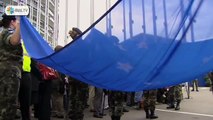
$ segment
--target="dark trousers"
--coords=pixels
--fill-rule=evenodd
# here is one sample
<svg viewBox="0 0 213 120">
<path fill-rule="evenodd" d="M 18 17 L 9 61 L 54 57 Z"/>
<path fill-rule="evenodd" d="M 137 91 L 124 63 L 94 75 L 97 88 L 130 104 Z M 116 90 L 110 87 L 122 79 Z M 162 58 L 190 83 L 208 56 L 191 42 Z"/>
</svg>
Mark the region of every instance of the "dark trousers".
<svg viewBox="0 0 213 120">
<path fill-rule="evenodd" d="M 103 113 L 102 102 L 103 93 L 103 89 L 99 88 L 95 88 L 95 95 L 93 103 L 94 105 L 94 111 L 95 109 L 94 115 L 101 115 L 99 114 Z"/>
<path fill-rule="evenodd" d="M 196 89 L 197 92 L 198 90 L 198 80 L 193 80 L 192 83 L 192 90 L 194 90 Z M 194 89 L 194 85 L 195 85 L 195 89 Z"/>
<path fill-rule="evenodd" d="M 31 76 L 29 72 L 23 72 L 22 74 L 22 78 L 20 82 L 20 86 L 19 95 L 20 108 L 21 112 L 22 120 L 30 120 L 30 111 L 31 97 L 31 93 L 32 83 Z"/>
<path fill-rule="evenodd" d="M 50 80 L 46 81 L 42 81 L 39 86 L 39 103 L 38 101 L 39 109 L 38 107 L 39 111 L 39 115 L 38 116 L 39 120 L 50 120 L 51 114 L 51 104 L 50 102 L 52 90 L 52 81 Z"/>
<path fill-rule="evenodd" d="M 38 118 L 38 112 L 39 110 L 38 107 L 39 109 L 38 105 L 39 107 L 38 103 L 39 95 L 38 91 L 32 91 L 31 96 L 31 105 L 33 105 L 34 111 L 34 117 L 37 118 Z"/>
</svg>

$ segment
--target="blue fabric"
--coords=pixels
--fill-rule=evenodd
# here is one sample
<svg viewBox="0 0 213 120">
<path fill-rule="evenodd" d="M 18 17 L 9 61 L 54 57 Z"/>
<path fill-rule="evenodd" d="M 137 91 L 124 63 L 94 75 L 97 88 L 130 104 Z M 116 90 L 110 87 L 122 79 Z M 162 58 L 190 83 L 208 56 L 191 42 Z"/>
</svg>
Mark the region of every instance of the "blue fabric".
<svg viewBox="0 0 213 120">
<path fill-rule="evenodd" d="M 49 55 L 53 53 L 54 52 L 52 48 L 49 45 L 42 37 L 32 25 L 26 18 L 22 17 L 20 21 L 21 23 L 21 35 L 24 41 L 26 49 L 28 52 L 28 54 L 34 58 L 41 58 Z"/>
<path fill-rule="evenodd" d="M 63 73 L 71 76 L 79 80 L 97 87 L 114 90 L 131 91 L 137 91 L 160 88 L 174 85 L 193 80 L 199 76 L 203 75 L 212 70 L 213 66 L 213 57 L 212 22 L 213 18 L 210 14 L 206 15 L 204 11 L 213 11 L 211 6 L 213 1 L 209 0 L 190 0 L 182 1 L 183 9 L 181 9 L 180 1 L 166 1 L 167 21 L 164 16 L 162 1 L 157 1 L 153 3 L 149 0 L 144 0 L 144 3 L 138 0 L 125 0 L 118 0 L 118 5 L 112 7 L 112 11 L 106 11 L 110 14 L 105 14 L 95 23 L 89 28 L 74 42 L 69 44 L 58 52 L 54 53 L 50 46 L 48 45 L 36 31 L 25 17 L 21 17 L 21 34 L 26 46 L 26 48 L 31 57 Z M 142 9 L 144 4 L 145 7 L 146 19 L 143 19 Z M 157 16 L 152 18 L 153 13 Z M 203 24 L 205 24 L 205 29 L 203 28 Z M 106 29 L 102 30 L 105 25 Z M 126 11 L 123 11 L 124 6 Z"/>
</svg>

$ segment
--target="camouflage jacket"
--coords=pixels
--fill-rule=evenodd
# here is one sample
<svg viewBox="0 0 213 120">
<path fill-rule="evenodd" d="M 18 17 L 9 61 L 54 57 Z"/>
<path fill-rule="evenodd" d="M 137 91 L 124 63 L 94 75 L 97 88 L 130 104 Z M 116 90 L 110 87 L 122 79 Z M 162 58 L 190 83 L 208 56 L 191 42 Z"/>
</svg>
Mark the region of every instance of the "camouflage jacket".
<svg viewBox="0 0 213 120">
<path fill-rule="evenodd" d="M 3 30 L 0 34 L 0 68 L 3 69 L 12 69 L 16 71 L 17 72 L 19 72 L 16 74 L 20 74 L 20 72 L 22 68 L 22 62 L 23 52 L 21 44 L 20 44 L 16 46 L 11 45 L 9 39 L 10 41 L 11 35 L 12 37 L 13 30 L 9 29 L 3 29 Z"/>
</svg>

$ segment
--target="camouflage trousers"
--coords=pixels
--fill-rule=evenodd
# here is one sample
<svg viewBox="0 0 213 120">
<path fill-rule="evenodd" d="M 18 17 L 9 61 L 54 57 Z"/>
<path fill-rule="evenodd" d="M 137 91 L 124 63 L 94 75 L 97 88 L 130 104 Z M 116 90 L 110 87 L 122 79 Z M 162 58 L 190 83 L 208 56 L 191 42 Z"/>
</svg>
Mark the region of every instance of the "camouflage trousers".
<svg viewBox="0 0 213 120">
<path fill-rule="evenodd" d="M 87 92 L 86 94 L 88 88 L 87 84 L 83 83 L 79 81 L 76 80 L 69 83 L 70 85 L 70 89 L 69 87 L 70 91 L 69 96 L 70 96 L 69 105 L 70 110 L 69 111 L 69 118 L 72 120 L 83 120 L 84 116 L 84 112 L 83 114 L 85 107 L 85 98 L 87 94 Z"/>
<path fill-rule="evenodd" d="M 115 91 L 109 91 L 109 98 L 108 96 L 109 101 L 109 105 L 110 109 L 109 108 L 110 116 L 119 116 L 123 115 L 123 108 L 124 98 L 124 94 L 123 92 Z"/>
<path fill-rule="evenodd" d="M 57 80 L 53 80 L 52 83 L 53 88 L 52 91 L 52 116 L 59 116 L 64 114 L 63 101 L 63 95 L 64 94 L 60 93 L 60 87 L 59 89 L 60 85 L 60 80 L 56 79 Z"/>
<path fill-rule="evenodd" d="M 150 91 L 145 91 L 143 92 L 144 104 L 144 110 L 155 110 L 156 100 L 157 94 L 157 90 L 148 90 Z"/>
<path fill-rule="evenodd" d="M 181 101 L 182 99 L 183 94 L 182 93 L 182 89 L 181 85 L 176 85 L 178 86 L 174 86 L 170 88 L 169 87 L 168 97 L 168 101 L 171 102 L 177 101 Z"/>
<path fill-rule="evenodd" d="M 5 69 L 0 66 L 0 120 L 13 120 L 15 119 L 16 111 L 16 101 L 18 96 L 18 92 L 20 83 L 20 75 L 19 77 L 16 70 L 6 69 Z"/>
</svg>

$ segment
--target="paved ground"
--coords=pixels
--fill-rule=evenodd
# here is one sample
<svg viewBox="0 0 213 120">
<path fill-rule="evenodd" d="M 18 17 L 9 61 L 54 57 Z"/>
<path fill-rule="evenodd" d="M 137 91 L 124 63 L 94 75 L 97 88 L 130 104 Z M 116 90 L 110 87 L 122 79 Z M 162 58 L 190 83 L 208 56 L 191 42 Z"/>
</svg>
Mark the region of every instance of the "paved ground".
<svg viewBox="0 0 213 120">
<path fill-rule="evenodd" d="M 164 104 L 159 105 L 155 106 L 157 107 L 156 114 L 160 117 L 156 120 L 213 120 L 213 95 L 209 90 L 208 88 L 200 88 L 200 91 L 198 92 L 192 92 L 190 93 L 191 95 L 190 99 L 186 99 L 186 94 L 184 90 L 184 98 L 181 104 L 181 110 L 179 111 L 171 110 L 167 110 L 166 107 L 168 107 Z M 145 116 L 145 112 L 142 110 L 136 110 L 133 108 L 129 108 L 130 110 L 130 112 L 126 113 L 122 116 L 121 120 L 146 120 Z M 93 114 L 87 110 L 85 110 L 85 119 L 83 120 L 101 120 L 100 118 L 95 118 L 92 116 Z M 111 120 L 109 116 L 109 115 L 103 117 L 102 120 L 107 120 Z M 63 120 L 61 119 L 54 119 L 54 118 L 51 120 Z"/>
</svg>

